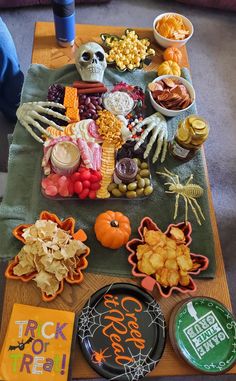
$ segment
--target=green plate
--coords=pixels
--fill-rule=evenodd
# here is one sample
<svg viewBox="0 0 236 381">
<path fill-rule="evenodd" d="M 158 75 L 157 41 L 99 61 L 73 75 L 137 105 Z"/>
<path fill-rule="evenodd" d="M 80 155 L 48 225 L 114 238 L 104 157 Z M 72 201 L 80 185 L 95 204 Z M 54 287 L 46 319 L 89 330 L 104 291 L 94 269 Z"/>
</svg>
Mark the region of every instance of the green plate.
<svg viewBox="0 0 236 381">
<path fill-rule="evenodd" d="M 232 314 L 227 310 L 225 306 L 216 300 L 211 298 L 195 297 L 186 300 L 178 304 L 173 311 L 171 316 L 169 328 L 171 342 L 175 350 L 193 367 L 205 373 L 212 374 L 221 374 L 232 368 L 236 361 L 236 321 Z"/>
</svg>

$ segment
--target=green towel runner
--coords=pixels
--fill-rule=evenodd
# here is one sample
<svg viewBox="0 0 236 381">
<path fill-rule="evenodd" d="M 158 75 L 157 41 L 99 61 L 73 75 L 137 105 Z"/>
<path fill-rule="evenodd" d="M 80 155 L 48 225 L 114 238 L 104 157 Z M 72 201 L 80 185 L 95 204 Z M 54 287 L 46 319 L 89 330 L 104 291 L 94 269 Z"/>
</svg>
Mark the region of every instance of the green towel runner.
<svg viewBox="0 0 236 381">
<path fill-rule="evenodd" d="M 128 252 L 123 248 L 117 251 L 105 249 L 97 242 L 93 229 L 96 216 L 100 213 L 109 209 L 122 212 L 129 217 L 132 225 L 133 236 L 137 236 L 137 228 L 143 216 L 150 216 L 163 231 L 173 220 L 175 196 L 164 193 L 163 180 L 155 174 L 156 170 L 162 170 L 164 166 L 178 174 L 183 184 L 190 175 L 194 173 L 194 182 L 202 186 L 205 190 L 204 195 L 199 201 L 206 219 L 201 227 L 197 224 L 191 212 L 189 212 L 189 219 L 193 226 L 191 252 L 206 255 L 210 260 L 210 265 L 207 271 L 200 274 L 201 277 L 214 277 L 215 271 L 214 242 L 210 220 L 203 160 L 200 151 L 193 160 L 187 163 L 182 163 L 168 156 L 163 166 L 157 163 L 152 167 L 152 173 L 154 185 L 154 192 L 148 199 L 142 200 L 78 200 L 70 200 L 58 201 L 50 200 L 42 196 L 40 189 L 42 149 L 42 145 L 36 142 L 21 125 L 17 123 L 10 149 L 9 160 L 9 173 L 5 196 L 0 209 L 0 230 L 1 234 L 0 257 L 10 258 L 16 255 L 22 245 L 12 235 L 12 229 L 17 225 L 23 223 L 33 223 L 38 217 L 42 210 L 48 210 L 55 213 L 61 218 L 72 216 L 77 220 L 77 228 L 83 228 L 89 237 L 87 243 L 91 248 L 91 253 L 89 257 L 89 266 L 87 271 L 97 273 L 121 276 L 130 276 L 131 268 L 127 261 Z M 25 81 L 22 96 L 22 102 L 45 100 L 49 85 L 56 82 L 66 85 L 72 84 L 74 80 L 78 79 L 78 74 L 74 65 L 68 65 L 60 69 L 52 70 L 40 65 L 31 65 Z M 156 72 L 137 71 L 133 73 L 121 73 L 107 68 L 105 75 L 105 85 L 111 85 L 117 82 L 123 81 L 133 85 L 138 85 L 145 89 L 148 83 L 156 77 Z M 168 120 L 168 129 L 173 135 L 179 120 L 185 118 L 186 114 Z M 177 223 L 184 220 L 184 202 L 180 199 Z M 183 76 L 191 81 L 188 69 L 183 69 Z M 149 105 L 147 109 L 147 116 L 154 112 Z M 196 113 L 196 109 L 194 105 L 187 114 Z"/>
</svg>

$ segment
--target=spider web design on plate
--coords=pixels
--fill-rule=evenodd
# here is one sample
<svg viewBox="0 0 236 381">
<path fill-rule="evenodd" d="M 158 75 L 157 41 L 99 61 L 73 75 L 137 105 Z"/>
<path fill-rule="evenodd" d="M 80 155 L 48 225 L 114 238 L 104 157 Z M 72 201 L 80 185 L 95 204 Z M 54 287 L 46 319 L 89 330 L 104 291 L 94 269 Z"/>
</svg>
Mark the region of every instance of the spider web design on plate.
<svg viewBox="0 0 236 381">
<path fill-rule="evenodd" d="M 134 361 L 130 361 L 122 366 L 124 366 L 124 373 L 123 373 L 111 378 L 110 380 L 120 379 L 124 380 L 126 379 L 129 381 L 136 381 L 144 377 L 153 370 L 159 361 L 159 359 L 157 360 L 153 360 L 153 359 L 149 357 L 149 355 L 152 349 L 146 354 L 142 354 L 141 351 L 137 354 L 136 355 L 132 354 L 132 352 L 129 347 L 129 350 L 130 354 Z"/>
<path fill-rule="evenodd" d="M 162 331 L 162 335 L 165 336 L 165 331 L 166 325 L 163 314 L 159 305 L 155 300 L 151 301 L 153 302 L 147 303 L 147 309 L 143 312 L 146 312 L 150 317 L 150 324 L 147 326 L 149 327 L 153 324 L 155 324 L 160 327 Z"/>
<path fill-rule="evenodd" d="M 82 312 L 78 320 L 78 328 L 77 333 L 82 342 L 86 339 L 90 337 L 93 338 L 95 333 L 96 332 L 98 328 L 105 327 L 102 323 L 102 316 L 107 313 L 107 311 L 101 312 L 103 313 L 98 312 L 96 308 L 97 304 L 101 301 L 104 295 L 112 288 L 113 284 L 111 284 L 106 290 L 103 295 L 99 298 L 95 305 L 91 307 L 90 305 L 91 299 L 89 299 L 87 306 L 83 308 Z"/>
</svg>

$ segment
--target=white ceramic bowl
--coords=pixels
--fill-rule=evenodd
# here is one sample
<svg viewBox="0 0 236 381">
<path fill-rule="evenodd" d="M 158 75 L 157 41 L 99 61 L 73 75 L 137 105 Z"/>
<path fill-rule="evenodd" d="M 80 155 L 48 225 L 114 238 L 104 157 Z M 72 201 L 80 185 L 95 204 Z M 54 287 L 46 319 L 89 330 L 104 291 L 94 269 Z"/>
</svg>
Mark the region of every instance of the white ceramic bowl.
<svg viewBox="0 0 236 381">
<path fill-rule="evenodd" d="M 153 29 L 154 37 L 158 44 L 163 47 L 166 48 L 171 46 L 178 47 L 185 45 L 190 38 L 192 37 L 194 29 L 192 24 L 189 19 L 188 19 L 184 16 L 177 13 L 171 12 L 167 13 L 164 13 L 156 17 L 153 22 Z M 156 27 L 157 22 L 165 16 L 167 16 L 168 15 L 176 15 L 181 16 L 182 19 L 185 25 L 190 32 L 189 36 L 183 40 L 179 40 L 169 39 L 162 36 L 157 32 Z"/>
<path fill-rule="evenodd" d="M 163 79 L 167 78 L 176 79 L 180 81 L 187 89 L 190 95 L 192 102 L 189 106 L 181 110 L 171 110 L 163 107 L 158 104 L 154 99 L 152 95 L 152 92 L 148 89 L 150 97 L 151 103 L 154 109 L 159 112 L 164 116 L 173 117 L 181 114 L 190 108 L 195 102 L 195 92 L 193 86 L 186 80 L 184 78 L 172 75 L 164 75 L 156 78 L 151 82 L 157 82 Z"/>
</svg>

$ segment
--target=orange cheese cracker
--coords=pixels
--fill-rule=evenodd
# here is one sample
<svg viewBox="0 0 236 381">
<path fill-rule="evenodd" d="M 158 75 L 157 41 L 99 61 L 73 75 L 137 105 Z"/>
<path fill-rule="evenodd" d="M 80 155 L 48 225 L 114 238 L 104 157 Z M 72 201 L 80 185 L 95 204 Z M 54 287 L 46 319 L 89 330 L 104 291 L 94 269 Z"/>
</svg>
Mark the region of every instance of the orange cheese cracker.
<svg viewBox="0 0 236 381">
<path fill-rule="evenodd" d="M 71 122 L 76 122 L 80 120 L 79 117 L 79 113 L 77 108 L 67 107 L 66 112 L 66 116 L 70 118 Z"/>
<path fill-rule="evenodd" d="M 78 106 L 78 102 L 77 89 L 72 87 L 66 86 L 65 88 L 65 92 L 63 104 L 66 108 L 69 107 L 73 108 L 77 108 Z"/>
</svg>

